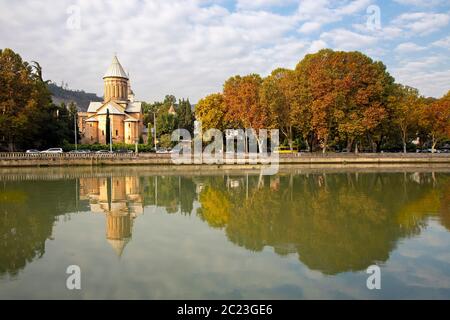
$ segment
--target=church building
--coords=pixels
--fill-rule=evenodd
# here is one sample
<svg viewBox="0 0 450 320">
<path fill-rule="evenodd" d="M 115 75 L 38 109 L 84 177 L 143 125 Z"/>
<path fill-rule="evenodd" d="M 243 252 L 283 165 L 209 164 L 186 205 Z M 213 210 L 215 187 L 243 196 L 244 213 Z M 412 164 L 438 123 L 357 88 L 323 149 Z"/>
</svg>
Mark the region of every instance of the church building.
<svg viewBox="0 0 450 320">
<path fill-rule="evenodd" d="M 103 77 L 104 83 L 104 98 L 103 102 L 90 102 L 87 112 L 78 112 L 78 124 L 81 135 L 81 143 L 88 144 L 92 144 L 97 143 L 106 145 L 107 135 L 111 135 L 113 143 L 120 143 L 133 144 L 144 138 L 144 131 L 142 105 L 141 101 L 135 101 L 133 92 L 131 89 L 129 77 L 115 55 L 111 64 Z M 106 132 L 106 120 L 109 114 L 110 121 L 110 132 Z"/>
</svg>

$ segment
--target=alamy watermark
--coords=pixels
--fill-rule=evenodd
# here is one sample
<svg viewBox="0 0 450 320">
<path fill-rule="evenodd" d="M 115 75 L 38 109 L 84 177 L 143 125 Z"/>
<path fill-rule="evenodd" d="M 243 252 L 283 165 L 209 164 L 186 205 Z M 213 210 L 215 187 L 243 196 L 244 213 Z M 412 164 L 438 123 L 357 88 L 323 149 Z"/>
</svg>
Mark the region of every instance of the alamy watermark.
<svg viewBox="0 0 450 320">
<path fill-rule="evenodd" d="M 173 132 L 171 137 L 173 142 L 177 142 L 177 145 L 172 149 L 171 156 L 172 162 L 176 164 L 258 164 L 262 165 L 261 171 L 263 175 L 273 175 L 278 173 L 279 165 L 279 155 L 276 151 L 279 146 L 279 129 L 261 129 L 257 131 L 254 129 L 229 129 L 225 131 L 225 135 L 221 130 L 215 129 L 209 129 L 205 132 L 200 134 L 196 134 L 193 139 L 189 131 L 185 129 L 178 129 Z M 204 142 L 210 142 L 204 148 L 203 147 Z"/>
<path fill-rule="evenodd" d="M 70 30 L 80 30 L 81 28 L 81 8 L 76 5 L 72 5 L 67 8 L 66 12 L 68 16 L 67 20 L 66 21 L 66 28 Z"/>
<path fill-rule="evenodd" d="M 371 275 L 367 278 L 366 285 L 369 290 L 380 290 L 381 288 L 381 268 L 376 265 L 372 265 L 367 268 L 367 269 L 366 273 Z"/>
<path fill-rule="evenodd" d="M 77 265 L 69 265 L 66 270 L 66 274 L 70 274 L 69 275 L 66 280 L 66 288 L 69 290 L 81 290 L 81 268 Z"/>
<path fill-rule="evenodd" d="M 367 8 L 366 12 L 368 16 L 366 24 L 368 30 L 373 31 L 381 30 L 381 10 L 379 6 L 375 5 L 371 5 Z"/>
</svg>

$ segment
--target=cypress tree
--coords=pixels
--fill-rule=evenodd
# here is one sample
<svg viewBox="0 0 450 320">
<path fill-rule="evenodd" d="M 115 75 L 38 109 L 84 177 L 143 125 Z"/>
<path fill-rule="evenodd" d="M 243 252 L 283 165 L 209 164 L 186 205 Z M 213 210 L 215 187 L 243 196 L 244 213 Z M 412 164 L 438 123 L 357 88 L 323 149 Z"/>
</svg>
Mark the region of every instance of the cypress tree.
<svg viewBox="0 0 450 320">
<path fill-rule="evenodd" d="M 106 123 L 105 127 L 106 126 L 105 130 L 106 132 L 105 131 L 106 139 L 106 144 L 109 144 L 110 142 L 110 133 L 111 129 L 110 126 L 110 122 L 109 109 L 107 109 L 106 119 Z"/>
</svg>

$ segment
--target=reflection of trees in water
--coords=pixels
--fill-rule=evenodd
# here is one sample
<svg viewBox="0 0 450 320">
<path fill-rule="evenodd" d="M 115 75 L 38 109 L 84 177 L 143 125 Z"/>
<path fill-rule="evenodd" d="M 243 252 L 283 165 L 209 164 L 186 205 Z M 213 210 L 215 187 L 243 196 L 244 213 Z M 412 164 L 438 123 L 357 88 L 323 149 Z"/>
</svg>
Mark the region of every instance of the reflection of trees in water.
<svg viewBox="0 0 450 320">
<path fill-rule="evenodd" d="M 168 213 L 175 213 L 179 210 L 184 214 L 189 215 L 193 209 L 193 203 L 196 198 L 196 186 L 191 178 L 179 176 L 152 176 L 143 178 L 144 190 L 144 206 L 154 205 L 165 208 Z"/>
<path fill-rule="evenodd" d="M 297 253 L 301 262 L 310 268 L 328 274 L 364 269 L 375 262 L 386 261 L 399 239 L 418 234 L 425 225 L 430 215 L 436 215 L 444 226 L 450 230 L 450 178 L 447 174 L 359 173 L 343 174 L 312 174 L 272 176 L 268 177 L 250 176 L 181 177 L 172 176 L 84 178 L 77 180 L 6 182 L 0 185 L 0 274 L 15 275 L 28 263 L 44 254 L 46 240 L 51 238 L 53 225 L 58 216 L 70 212 L 74 212 L 78 205 L 107 213 L 107 238 L 120 255 L 127 241 L 131 238 L 133 217 L 145 206 L 153 205 L 164 208 L 169 213 L 191 214 L 197 195 L 201 207 L 197 211 L 198 216 L 214 228 L 224 228 L 228 239 L 235 244 L 253 251 L 260 251 L 266 246 L 271 246 L 278 255 Z"/>
<path fill-rule="evenodd" d="M 0 185 L 0 275 L 7 274 L 14 276 L 31 261 L 42 256 L 45 252 L 45 241 L 51 237 L 53 225 L 58 215 L 74 211 L 76 207 L 75 194 L 75 182 L 67 184 L 67 181 L 29 181 L 25 183 L 15 182 L 9 182 Z"/>
<path fill-rule="evenodd" d="M 427 216 L 444 211 L 448 213 L 448 195 L 449 186 L 443 176 L 433 180 L 425 173 L 413 180 L 408 174 L 331 174 L 264 177 L 249 177 L 248 189 L 245 184 L 236 184 L 230 192 L 224 179 L 211 178 L 199 196 L 201 207 L 198 214 L 213 227 L 224 227 L 229 240 L 238 245 L 254 251 L 260 251 L 265 246 L 271 246 L 279 254 L 298 253 L 300 260 L 312 269 L 319 270 L 326 274 L 365 269 L 373 263 L 386 261 L 399 238 L 417 234 L 425 224 Z"/>
<path fill-rule="evenodd" d="M 446 185 L 446 186 L 441 193 L 440 197 L 441 201 L 440 213 L 441 217 L 441 222 L 449 231 L 450 229 L 450 181 L 448 181 Z"/>
</svg>

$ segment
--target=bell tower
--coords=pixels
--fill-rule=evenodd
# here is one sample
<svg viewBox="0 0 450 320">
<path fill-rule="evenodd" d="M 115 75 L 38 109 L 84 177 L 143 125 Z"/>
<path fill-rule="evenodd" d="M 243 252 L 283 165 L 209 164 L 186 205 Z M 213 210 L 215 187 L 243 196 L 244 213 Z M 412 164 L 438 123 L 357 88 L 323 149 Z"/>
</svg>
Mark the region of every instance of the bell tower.
<svg viewBox="0 0 450 320">
<path fill-rule="evenodd" d="M 111 64 L 103 77 L 104 81 L 104 103 L 110 100 L 117 101 L 128 101 L 128 77 L 126 73 L 115 55 L 113 59 Z"/>
</svg>

